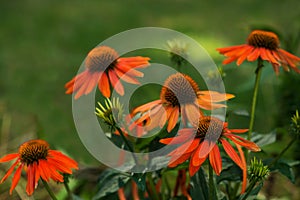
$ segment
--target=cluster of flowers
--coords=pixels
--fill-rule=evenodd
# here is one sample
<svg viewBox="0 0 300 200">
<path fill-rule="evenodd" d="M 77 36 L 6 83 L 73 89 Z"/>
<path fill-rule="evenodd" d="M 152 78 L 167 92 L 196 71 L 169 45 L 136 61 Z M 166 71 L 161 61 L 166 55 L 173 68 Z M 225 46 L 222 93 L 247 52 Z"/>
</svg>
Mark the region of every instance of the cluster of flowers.
<svg viewBox="0 0 300 200">
<path fill-rule="evenodd" d="M 256 144 L 238 135 L 247 132 L 249 129 L 228 129 L 228 123 L 216 117 L 204 115 L 203 110 L 211 110 L 226 107 L 221 103 L 235 97 L 231 94 L 224 94 L 214 91 L 201 91 L 195 80 L 185 74 L 177 73 L 168 77 L 162 87 L 159 99 L 145 104 L 133 109 L 130 115 L 135 118 L 134 124 L 142 127 L 142 132 L 151 130 L 157 127 L 166 127 L 167 131 L 171 132 L 180 120 L 182 126 L 175 137 L 161 139 L 160 143 L 168 145 L 178 145 L 175 149 L 167 155 L 170 157 L 168 167 L 175 167 L 189 160 L 189 172 L 192 177 L 200 168 L 207 158 L 215 173 L 219 176 L 222 170 L 222 160 L 219 148 L 220 143 L 226 153 L 243 172 L 242 194 L 245 190 L 247 181 L 247 168 L 244 154 L 242 147 L 255 152 L 261 150 Z M 134 57 L 120 57 L 114 49 L 106 46 L 98 46 L 89 52 L 85 62 L 85 70 L 75 77 L 65 85 L 67 94 L 74 94 L 75 99 L 88 94 L 97 86 L 104 97 L 110 98 L 112 87 L 119 95 L 124 95 L 124 88 L 120 80 L 133 84 L 139 84 L 138 78 L 145 75 L 137 69 L 148 67 L 150 58 L 138 56 Z M 11 194 L 20 179 L 22 168 L 27 172 L 27 194 L 31 195 L 36 187 L 40 178 L 44 181 L 49 181 L 50 178 L 58 182 L 63 182 L 63 174 L 72 174 L 72 169 L 79 169 L 75 161 L 58 151 L 50 149 L 48 143 L 42 140 L 31 140 L 21 145 L 18 153 L 10 154 L 0 158 L 0 163 L 17 159 L 2 179 L 1 183 L 7 179 L 17 166 L 10 190 Z M 275 74 L 279 73 L 280 65 L 288 72 L 290 68 L 300 74 L 300 70 L 296 66 L 300 63 L 300 58 L 293 55 L 279 48 L 279 41 L 277 36 L 271 32 L 255 30 L 248 37 L 247 44 L 216 49 L 227 57 L 222 64 L 227 64 L 234 61 L 239 65 L 245 61 L 264 60 L 272 64 Z"/>
</svg>

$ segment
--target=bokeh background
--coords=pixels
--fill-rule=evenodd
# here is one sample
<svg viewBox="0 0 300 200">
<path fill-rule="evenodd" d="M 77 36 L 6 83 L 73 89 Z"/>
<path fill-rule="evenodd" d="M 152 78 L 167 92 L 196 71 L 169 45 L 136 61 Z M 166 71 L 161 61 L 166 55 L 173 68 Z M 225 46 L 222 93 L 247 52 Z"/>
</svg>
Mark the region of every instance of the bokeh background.
<svg viewBox="0 0 300 200">
<path fill-rule="evenodd" d="M 216 48 L 244 43 L 251 29 L 256 28 L 263 28 L 276 31 L 281 39 L 281 47 L 290 51 L 300 57 L 300 0 L 289 0 L 283 1 L 277 0 L 269 1 L 251 0 L 240 1 L 236 0 L 222 1 L 218 0 L 204 1 L 167 0 L 135 1 L 131 0 L 97 1 L 63 0 L 59 1 L 19 0 L 0 2 L 0 107 L 0 122 L 1 131 L 0 144 L 1 156 L 8 152 L 16 151 L 20 143 L 29 139 L 40 137 L 45 139 L 55 148 L 61 149 L 80 162 L 82 166 L 101 165 L 86 150 L 80 141 L 75 128 L 72 116 L 72 101 L 71 96 L 65 94 L 64 84 L 74 76 L 88 52 L 99 43 L 111 36 L 129 29 L 141 27 L 162 27 L 172 29 L 186 34 L 200 43 L 208 52 L 219 67 L 224 57 L 216 52 Z M 277 77 L 269 64 L 265 66 L 263 74 L 258 102 L 257 117 L 255 124 L 255 130 L 261 133 L 269 133 L 277 127 L 286 127 L 292 114 L 299 106 L 299 82 L 300 76 L 293 73 L 282 73 Z M 250 108 L 255 67 L 255 63 L 247 63 L 238 68 L 233 64 L 224 66 L 226 91 L 237 95 L 236 99 L 230 103 L 229 118 L 234 126 L 240 128 L 247 127 L 249 118 L 245 114 Z M 278 176 L 270 192 L 271 197 L 283 199 L 295 199 L 299 197 L 299 187 L 291 184 L 284 177 Z M 281 147 L 288 142 L 289 136 L 279 132 L 277 136 L 277 143 L 266 148 L 275 155 L 279 152 Z M 300 151 L 295 148 L 287 154 L 288 158 L 295 158 Z M 156 52 L 155 62 L 159 62 L 159 56 Z M 239 110 L 241 115 L 237 115 L 233 110 Z M 162 57 L 168 54 L 164 53 Z"/>
</svg>

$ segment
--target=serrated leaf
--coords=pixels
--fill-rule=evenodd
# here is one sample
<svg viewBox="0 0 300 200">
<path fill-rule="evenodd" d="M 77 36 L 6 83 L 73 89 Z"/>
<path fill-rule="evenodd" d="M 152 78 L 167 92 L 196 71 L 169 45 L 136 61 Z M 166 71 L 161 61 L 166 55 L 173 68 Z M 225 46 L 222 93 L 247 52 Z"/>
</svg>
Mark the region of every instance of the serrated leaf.
<svg viewBox="0 0 300 200">
<path fill-rule="evenodd" d="M 192 177 L 191 178 L 191 191 L 190 189 L 192 199 L 208 199 L 209 197 L 209 192 L 208 183 L 207 183 L 204 171 L 201 167 L 200 170 Z"/>
<path fill-rule="evenodd" d="M 107 169 L 109 170 L 105 170 L 100 176 L 98 185 L 99 189 L 97 193 L 93 198 L 93 200 L 96 200 L 106 196 L 115 192 L 120 188 L 124 186 L 130 179 L 130 177 L 121 173 L 117 171 L 112 169 Z"/>
<path fill-rule="evenodd" d="M 276 140 L 276 132 L 275 130 L 267 134 L 265 134 L 253 133 L 252 141 L 256 143 L 259 147 L 266 146 L 266 145 L 274 143 Z"/>
</svg>

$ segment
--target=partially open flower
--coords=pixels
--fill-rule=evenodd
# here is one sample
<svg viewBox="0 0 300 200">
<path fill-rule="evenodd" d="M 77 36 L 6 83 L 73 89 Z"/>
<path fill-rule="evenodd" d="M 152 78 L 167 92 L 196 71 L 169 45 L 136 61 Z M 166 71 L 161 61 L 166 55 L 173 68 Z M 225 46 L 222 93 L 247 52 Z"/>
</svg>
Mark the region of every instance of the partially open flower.
<svg viewBox="0 0 300 200">
<path fill-rule="evenodd" d="M 279 74 L 279 67 L 282 66 L 285 71 L 289 71 L 291 67 L 295 72 L 300 73 L 300 69 L 297 68 L 300 62 L 300 58 L 284 50 L 279 47 L 280 42 L 277 35 L 272 32 L 260 30 L 255 30 L 250 33 L 247 39 L 247 44 L 244 44 L 230 47 L 218 48 L 217 51 L 222 54 L 229 58 L 223 61 L 223 64 L 228 64 L 236 60 L 236 63 L 238 66 L 243 63 L 246 59 L 251 62 L 260 59 L 265 60 L 272 64 L 274 70 L 276 74 Z"/>
<path fill-rule="evenodd" d="M 254 181 L 256 182 L 260 181 L 264 179 L 268 176 L 270 171 L 268 167 L 263 164 L 261 160 L 258 161 L 255 156 L 251 161 L 250 165 L 249 174 L 249 178 L 250 182 Z"/>
<path fill-rule="evenodd" d="M 119 98 L 113 98 L 112 101 L 108 98 L 105 100 L 105 104 L 103 105 L 99 102 L 98 101 L 99 108 L 96 108 L 96 115 L 102 119 L 104 120 L 104 122 L 113 127 L 121 122 L 123 115 L 123 105 L 120 103 Z"/>
<path fill-rule="evenodd" d="M 31 140 L 22 144 L 19 148 L 19 152 L 17 153 L 9 154 L 1 158 L 0 159 L 0 163 L 7 162 L 12 160 L 17 159 L 9 169 L 1 181 L 2 184 L 13 172 L 15 167 L 17 167 L 16 171 L 15 171 L 10 190 L 10 195 L 18 183 L 21 176 L 22 169 L 24 169 L 27 175 L 27 182 L 26 191 L 28 195 L 32 195 L 32 194 L 37 186 L 40 178 L 47 182 L 51 179 L 57 182 L 64 182 L 64 178 L 62 174 L 72 174 L 72 169 L 78 169 L 78 165 L 77 162 L 58 151 L 50 149 L 49 145 L 45 140 Z"/>
<path fill-rule="evenodd" d="M 291 125 L 291 130 L 292 134 L 294 134 L 298 137 L 300 137 L 300 118 L 298 110 L 296 112 L 291 119 L 292 120 Z"/>
</svg>

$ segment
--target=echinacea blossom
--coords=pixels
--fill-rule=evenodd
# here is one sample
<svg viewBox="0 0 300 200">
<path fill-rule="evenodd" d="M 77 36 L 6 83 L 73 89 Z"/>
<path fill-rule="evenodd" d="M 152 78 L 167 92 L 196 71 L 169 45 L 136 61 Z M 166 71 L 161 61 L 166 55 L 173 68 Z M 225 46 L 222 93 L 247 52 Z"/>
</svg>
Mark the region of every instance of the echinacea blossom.
<svg viewBox="0 0 300 200">
<path fill-rule="evenodd" d="M 228 124 L 215 117 L 206 116 L 200 117 L 199 121 L 198 128 L 185 128 L 178 130 L 178 136 L 162 139 L 159 141 L 164 144 L 171 145 L 180 145 L 169 153 L 170 159 L 168 166 L 173 168 L 189 159 L 189 172 L 191 177 L 196 173 L 207 158 L 209 158 L 210 164 L 217 175 L 220 175 L 222 168 L 222 161 L 218 143 L 222 145 L 227 155 L 243 170 L 243 183 L 242 192 L 245 191 L 247 180 L 247 168 L 244 154 L 241 148 L 242 146 L 252 151 L 260 151 L 260 148 L 256 144 L 241 137 L 235 134 L 247 132 L 247 129 L 228 129 Z M 232 144 L 228 143 L 227 138 L 231 141 L 237 149 L 238 154 Z"/>
<path fill-rule="evenodd" d="M 234 97 L 234 95 L 230 94 L 224 94 L 214 91 L 201 91 L 198 86 L 196 82 L 189 76 L 181 73 L 176 73 L 167 78 L 161 90 L 160 99 L 147 103 L 136 108 L 131 112 L 131 116 L 140 116 L 135 122 L 135 124 L 139 124 L 146 121 L 145 128 L 146 130 L 150 130 L 158 126 L 163 127 L 168 121 L 167 130 L 169 133 L 176 125 L 180 116 L 180 114 L 185 125 L 187 121 L 193 124 L 198 121 L 199 117 L 203 115 L 201 109 L 210 110 L 225 107 L 227 107 L 223 104 L 219 104 L 219 102 L 225 101 Z"/>
<path fill-rule="evenodd" d="M 255 30 L 250 33 L 247 40 L 247 44 L 245 44 L 234 46 L 222 48 L 218 48 L 217 51 L 222 54 L 229 58 L 223 61 L 223 64 L 228 64 L 236 60 L 236 63 L 238 66 L 243 63 L 246 59 L 251 62 L 260 59 L 265 60 L 272 64 L 274 70 L 277 75 L 279 74 L 279 67 L 282 66 L 285 71 L 289 71 L 291 67 L 295 72 L 300 73 L 300 69 L 297 68 L 300 62 L 300 58 L 284 50 L 279 47 L 280 43 L 278 37 L 275 33 L 267 31 L 259 30 Z"/>
<path fill-rule="evenodd" d="M 98 46 L 90 51 L 87 56 L 84 62 L 85 70 L 76 76 L 70 81 L 66 83 L 65 88 L 67 89 L 66 94 L 76 93 L 74 98 L 77 99 L 83 95 L 89 94 L 97 85 L 103 96 L 109 98 L 111 94 L 111 86 L 115 89 L 118 94 L 124 95 L 124 88 L 120 81 L 120 79 L 128 83 L 135 84 L 140 84 L 136 77 L 143 77 L 143 73 L 135 69 L 138 68 L 148 67 L 150 58 L 138 56 L 134 57 L 119 57 L 118 53 L 113 49 L 107 46 Z"/>
<path fill-rule="evenodd" d="M 20 180 L 22 169 L 24 169 L 27 175 L 27 182 L 26 191 L 28 195 L 32 195 L 34 191 L 38 184 L 40 178 L 47 182 L 51 179 L 57 182 L 64 182 L 63 175 L 61 174 L 72 174 L 72 169 L 78 169 L 78 165 L 77 162 L 56 150 L 51 150 L 48 143 L 43 140 L 38 139 L 34 140 L 31 140 L 24 143 L 19 147 L 18 153 L 12 153 L 0 158 L 0 163 L 7 162 L 12 160 L 17 159 L 12 165 L 0 182 L 2 183 L 10 176 L 16 167 L 17 167 L 12 180 L 12 184 L 10 188 L 10 195 Z"/>
</svg>

